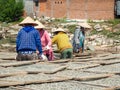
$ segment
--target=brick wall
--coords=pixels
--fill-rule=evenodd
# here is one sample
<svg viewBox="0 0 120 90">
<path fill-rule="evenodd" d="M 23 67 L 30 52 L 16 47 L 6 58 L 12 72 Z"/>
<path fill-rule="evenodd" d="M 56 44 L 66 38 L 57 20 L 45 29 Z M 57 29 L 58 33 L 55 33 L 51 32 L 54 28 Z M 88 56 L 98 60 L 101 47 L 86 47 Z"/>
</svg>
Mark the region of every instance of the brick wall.
<svg viewBox="0 0 120 90">
<path fill-rule="evenodd" d="M 66 17 L 67 8 L 66 5 L 66 0 L 47 0 L 46 4 L 47 2 L 47 9 L 46 7 L 47 11 L 46 9 L 47 13 L 46 15 L 52 17 L 59 18 Z"/>
<path fill-rule="evenodd" d="M 69 8 L 70 14 L 69 18 L 73 18 L 88 19 L 113 19 L 114 17 L 114 0 L 71 0 L 70 5 L 71 6 L 73 6 Z"/>
<path fill-rule="evenodd" d="M 77 19 L 75 18 L 80 19 L 114 19 L 114 2 L 116 1 L 112 0 L 46 0 L 46 3 L 45 1 L 43 5 L 43 3 L 41 4 L 41 8 L 43 7 L 44 10 L 41 10 L 40 12 L 40 16 L 43 12 L 44 14 L 44 15 L 52 17 L 60 18 L 63 17 L 67 17 L 73 19 Z M 46 8 L 46 10 L 44 9 Z"/>
</svg>

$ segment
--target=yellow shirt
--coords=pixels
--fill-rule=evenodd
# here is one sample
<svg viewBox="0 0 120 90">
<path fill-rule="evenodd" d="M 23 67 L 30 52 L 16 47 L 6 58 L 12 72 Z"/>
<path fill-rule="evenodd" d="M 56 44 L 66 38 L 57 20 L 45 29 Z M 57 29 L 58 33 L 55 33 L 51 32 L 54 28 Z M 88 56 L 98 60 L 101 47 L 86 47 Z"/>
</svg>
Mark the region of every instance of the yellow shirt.
<svg viewBox="0 0 120 90">
<path fill-rule="evenodd" d="M 68 48 L 72 48 L 72 44 L 70 43 L 69 38 L 70 37 L 66 36 L 68 35 L 63 32 L 59 32 L 57 35 L 56 34 L 52 40 L 52 44 L 57 44 L 57 46 L 60 52 L 61 52 L 66 49 Z"/>
</svg>

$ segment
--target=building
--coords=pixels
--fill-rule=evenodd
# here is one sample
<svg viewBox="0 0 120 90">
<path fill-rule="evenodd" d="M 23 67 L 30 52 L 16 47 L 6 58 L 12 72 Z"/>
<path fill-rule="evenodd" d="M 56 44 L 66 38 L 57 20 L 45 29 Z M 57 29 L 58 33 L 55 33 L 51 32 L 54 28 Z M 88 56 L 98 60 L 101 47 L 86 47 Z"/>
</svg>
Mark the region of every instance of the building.
<svg viewBox="0 0 120 90">
<path fill-rule="evenodd" d="M 29 15 L 34 15 L 34 14 L 38 16 L 46 16 L 50 17 L 61 18 L 65 17 L 71 19 L 95 19 L 93 20 L 98 19 L 114 19 L 116 17 L 117 13 L 116 14 L 117 10 L 116 11 L 117 7 L 117 5 L 120 7 L 120 4 L 115 4 L 117 3 L 115 2 L 120 2 L 120 0 L 24 0 L 25 4 L 25 10 L 28 16 Z"/>
</svg>

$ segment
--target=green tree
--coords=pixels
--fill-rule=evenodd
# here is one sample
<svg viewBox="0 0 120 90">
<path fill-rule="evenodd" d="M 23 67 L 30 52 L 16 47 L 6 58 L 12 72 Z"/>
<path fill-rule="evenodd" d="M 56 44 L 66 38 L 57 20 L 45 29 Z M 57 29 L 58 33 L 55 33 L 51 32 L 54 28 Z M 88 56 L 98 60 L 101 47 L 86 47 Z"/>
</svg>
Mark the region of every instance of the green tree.
<svg viewBox="0 0 120 90">
<path fill-rule="evenodd" d="M 0 21 L 5 22 L 11 22 L 19 20 L 23 14 L 24 5 L 23 4 L 23 0 L 0 0 Z"/>
</svg>

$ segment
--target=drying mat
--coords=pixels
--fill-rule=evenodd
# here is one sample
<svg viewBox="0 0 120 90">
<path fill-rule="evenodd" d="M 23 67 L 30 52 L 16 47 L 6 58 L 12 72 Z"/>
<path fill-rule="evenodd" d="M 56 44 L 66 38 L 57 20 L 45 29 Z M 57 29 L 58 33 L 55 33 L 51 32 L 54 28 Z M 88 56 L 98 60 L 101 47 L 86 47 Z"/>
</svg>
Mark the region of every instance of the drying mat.
<svg viewBox="0 0 120 90">
<path fill-rule="evenodd" d="M 42 62 L 44 63 L 41 62 L 39 63 L 38 63 L 30 65 L 22 66 L 18 67 L 14 67 L 18 70 L 23 70 L 29 73 L 49 73 L 47 74 L 51 73 L 50 74 L 58 72 L 58 71 L 66 69 L 67 65 L 66 67 L 66 64 L 58 64 L 46 63 Z"/>
<path fill-rule="evenodd" d="M 114 87 L 120 86 L 120 76 L 116 75 L 114 75 L 114 76 L 106 78 L 93 81 L 82 82 L 88 84 L 93 84 L 105 86 Z"/>
<path fill-rule="evenodd" d="M 91 68 L 85 70 L 85 71 L 97 73 L 109 73 L 120 74 L 120 63 L 116 63 L 118 64 L 114 64 L 102 66 Z"/>
</svg>

